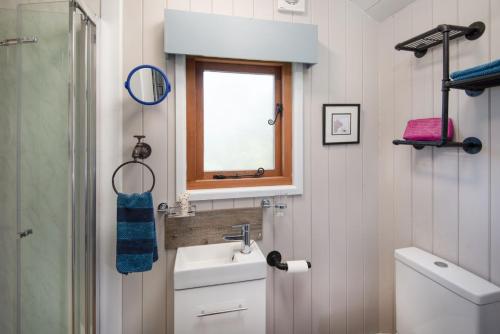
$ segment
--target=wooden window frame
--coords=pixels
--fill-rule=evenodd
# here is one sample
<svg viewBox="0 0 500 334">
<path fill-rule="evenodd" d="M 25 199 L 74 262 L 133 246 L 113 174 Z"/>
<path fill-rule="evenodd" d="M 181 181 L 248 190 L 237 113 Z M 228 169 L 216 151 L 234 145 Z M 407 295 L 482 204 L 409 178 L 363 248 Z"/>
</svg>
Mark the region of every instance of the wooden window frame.
<svg viewBox="0 0 500 334">
<path fill-rule="evenodd" d="M 188 190 L 245 187 L 292 185 L 292 68 L 291 63 L 239 60 L 199 57 L 187 57 L 186 62 L 186 108 L 187 186 Z M 262 177 L 254 178 L 226 179 L 212 179 L 215 174 L 229 175 L 240 174 L 252 174 L 257 171 L 227 171 L 205 172 L 203 165 L 204 161 L 203 104 L 203 70 L 212 70 L 235 73 L 259 73 L 274 74 L 276 79 L 275 95 L 276 103 L 283 104 L 283 113 L 276 119 L 275 130 L 275 169 L 266 171 Z"/>
</svg>

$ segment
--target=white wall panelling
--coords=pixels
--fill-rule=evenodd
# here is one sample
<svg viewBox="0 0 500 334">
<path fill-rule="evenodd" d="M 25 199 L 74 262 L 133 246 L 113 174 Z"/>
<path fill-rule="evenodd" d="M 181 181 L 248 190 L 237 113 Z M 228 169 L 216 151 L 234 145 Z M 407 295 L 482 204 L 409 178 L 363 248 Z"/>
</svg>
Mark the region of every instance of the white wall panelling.
<svg viewBox="0 0 500 334">
<path fill-rule="evenodd" d="M 370 15 L 374 18 L 381 21 L 387 18 L 400 10 L 416 0 L 350 0 L 357 4 Z"/>
<path fill-rule="evenodd" d="M 377 72 L 376 31 L 379 25 L 348 0 L 321 0 L 307 1 L 306 14 L 281 13 L 277 11 L 276 1 L 258 0 L 126 0 L 124 4 L 123 75 L 139 63 L 151 63 L 165 69 L 171 81 L 175 82 L 174 57 L 165 58 L 163 51 L 161 18 L 164 8 L 196 11 L 283 21 L 318 24 L 320 44 L 320 63 L 304 70 L 304 195 L 287 197 L 288 209 L 284 218 L 275 218 L 270 210 L 265 210 L 263 250 L 267 252 L 276 249 L 280 250 L 286 259 L 310 258 L 314 266 L 310 273 L 295 276 L 269 269 L 267 304 L 267 334 L 314 333 L 377 333 L 378 323 L 377 203 L 376 191 L 378 170 L 375 162 L 378 155 Z M 173 333 L 173 298 L 172 275 L 175 251 L 163 251 L 163 221 L 157 216 L 160 258 L 153 271 L 142 274 L 132 274 L 123 278 L 123 333 Z M 175 97 L 172 93 L 165 102 L 156 107 L 141 107 L 125 95 L 123 104 L 124 160 L 128 157 L 133 146 L 132 134 L 143 132 L 154 149 L 149 162 L 158 176 L 154 196 L 156 203 L 167 200 L 172 204 L 175 200 L 176 166 L 175 153 L 176 140 Z M 345 102 L 362 103 L 362 143 L 358 145 L 323 146 L 321 136 L 323 103 L 340 103 Z M 197 202 L 198 210 L 254 206 L 260 205 L 260 198 L 252 199 L 232 199 Z M 126 188 L 130 191 L 148 187 L 147 175 L 138 170 L 129 169 L 124 176 Z"/>
<path fill-rule="evenodd" d="M 454 121 L 457 140 L 470 136 L 477 136 L 483 141 L 483 151 L 477 155 L 469 155 L 458 149 L 425 149 L 417 152 L 412 147 L 392 146 L 391 139 L 402 136 L 406 121 L 411 117 L 441 116 L 441 104 L 442 48 L 435 48 L 423 58 L 418 59 L 408 52 L 398 52 L 393 49 L 396 43 L 442 23 L 466 25 L 479 20 L 485 22 L 487 29 L 484 35 L 476 41 L 459 40 L 451 42 L 451 71 L 461 69 L 496 59 L 500 56 L 498 46 L 494 42 L 500 33 L 500 7 L 497 0 L 418 0 L 383 22 L 380 29 L 379 63 L 380 153 L 379 163 L 380 173 L 379 197 L 380 277 L 380 331 L 391 331 L 393 327 L 393 267 L 392 252 L 394 248 L 409 245 L 414 245 L 437 254 L 495 283 L 500 284 L 500 275 L 498 254 L 500 249 L 498 208 L 498 166 L 500 162 L 498 147 L 499 119 L 497 110 L 500 94 L 498 88 L 487 90 L 481 97 L 471 98 L 461 91 L 452 91 L 450 95 L 450 116 Z"/>
<path fill-rule="evenodd" d="M 99 333 L 114 334 L 122 334 L 122 276 L 116 271 L 115 260 L 116 249 L 113 241 L 116 240 L 116 196 L 110 186 L 110 180 L 114 170 L 122 161 L 122 151 L 118 148 L 122 147 L 122 93 L 122 69 L 121 54 L 122 48 L 121 37 L 122 15 L 122 9 L 120 0 L 110 0 L 102 3 L 102 15 L 98 30 L 99 56 L 98 60 L 99 86 L 98 130 L 98 145 L 97 150 L 99 163 L 97 170 L 97 202 L 101 205 L 97 205 L 97 238 L 97 245 L 98 293 L 97 328 Z"/>
</svg>

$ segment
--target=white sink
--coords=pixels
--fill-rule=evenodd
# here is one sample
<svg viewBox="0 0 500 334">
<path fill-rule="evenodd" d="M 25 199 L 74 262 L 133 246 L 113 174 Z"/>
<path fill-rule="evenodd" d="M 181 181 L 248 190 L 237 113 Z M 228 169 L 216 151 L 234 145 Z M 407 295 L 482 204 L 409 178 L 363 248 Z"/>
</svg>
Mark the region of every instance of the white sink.
<svg viewBox="0 0 500 334">
<path fill-rule="evenodd" d="M 251 245 L 252 253 L 243 255 L 240 251 L 241 247 L 241 242 L 234 242 L 195 246 L 178 248 L 176 258 L 174 270 L 174 289 L 177 290 L 208 286 L 261 279 L 266 278 L 267 266 L 265 258 L 257 244 L 252 240 Z"/>
</svg>

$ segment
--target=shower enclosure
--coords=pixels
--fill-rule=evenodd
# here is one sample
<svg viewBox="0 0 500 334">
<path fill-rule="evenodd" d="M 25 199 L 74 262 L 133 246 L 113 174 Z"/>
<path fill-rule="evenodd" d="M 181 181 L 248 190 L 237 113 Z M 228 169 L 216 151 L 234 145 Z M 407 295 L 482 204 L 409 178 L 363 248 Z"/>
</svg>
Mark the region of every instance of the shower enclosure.
<svg viewBox="0 0 500 334">
<path fill-rule="evenodd" d="M 0 334 L 44 334 L 95 333 L 95 158 L 96 154 L 95 141 L 96 92 L 95 87 L 96 27 L 76 2 L 66 1 L 33 3 L 20 0 L 0 3 L 0 319 Z"/>
</svg>

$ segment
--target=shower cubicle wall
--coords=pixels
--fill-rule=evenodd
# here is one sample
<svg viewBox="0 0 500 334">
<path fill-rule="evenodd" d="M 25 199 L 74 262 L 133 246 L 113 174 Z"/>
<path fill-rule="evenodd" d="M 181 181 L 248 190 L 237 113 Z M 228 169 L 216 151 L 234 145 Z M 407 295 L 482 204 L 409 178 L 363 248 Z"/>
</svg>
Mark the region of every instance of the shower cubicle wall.
<svg viewBox="0 0 500 334">
<path fill-rule="evenodd" d="M 95 78 L 95 55 L 96 33 L 94 24 L 75 3 L 68 1 L 12 4 L 12 0 L 8 6 L 0 4 L 0 246 L 0 334 L 34 334 L 93 333 L 95 320 Z"/>
</svg>

